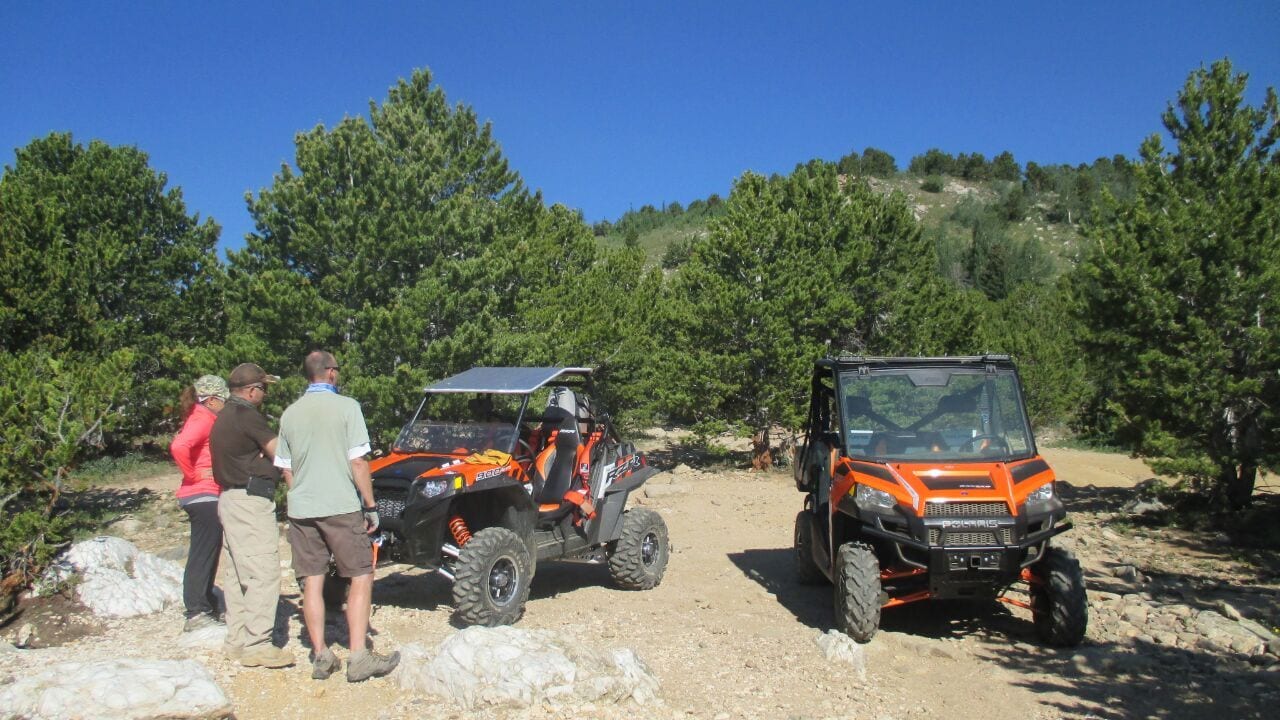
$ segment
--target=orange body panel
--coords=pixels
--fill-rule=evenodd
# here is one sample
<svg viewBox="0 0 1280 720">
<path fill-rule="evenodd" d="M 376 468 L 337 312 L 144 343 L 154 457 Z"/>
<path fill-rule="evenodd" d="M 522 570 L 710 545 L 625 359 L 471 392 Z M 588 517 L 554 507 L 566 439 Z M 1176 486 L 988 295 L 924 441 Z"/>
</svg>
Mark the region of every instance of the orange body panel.
<svg viewBox="0 0 1280 720">
<path fill-rule="evenodd" d="M 471 453 L 462 453 L 455 455 L 430 454 L 426 453 L 399 453 L 393 452 L 370 462 L 370 473 L 414 457 L 431 458 L 447 458 L 451 463 L 425 471 L 420 477 L 428 477 L 447 474 L 460 475 L 466 486 L 471 486 L 479 480 L 498 474 L 511 475 L 520 482 L 529 482 L 529 478 L 523 467 L 513 459 L 502 465 L 487 463 L 472 463 L 463 461 Z"/>
<path fill-rule="evenodd" d="M 1026 501 L 1026 495 L 1055 478 L 1054 473 L 1038 455 L 1012 464 L 1002 463 L 869 463 L 841 457 L 834 464 L 830 501 L 835 505 L 858 483 L 892 494 L 901 504 L 912 508 L 917 515 L 923 514 L 924 504 L 929 502 L 1002 501 L 1009 507 L 1009 513 L 1016 516 L 1018 506 Z M 1010 472 L 1021 465 L 1038 462 L 1044 465 L 1044 469 L 1015 483 Z M 859 470 L 868 465 L 886 469 L 901 482 L 890 482 Z"/>
</svg>

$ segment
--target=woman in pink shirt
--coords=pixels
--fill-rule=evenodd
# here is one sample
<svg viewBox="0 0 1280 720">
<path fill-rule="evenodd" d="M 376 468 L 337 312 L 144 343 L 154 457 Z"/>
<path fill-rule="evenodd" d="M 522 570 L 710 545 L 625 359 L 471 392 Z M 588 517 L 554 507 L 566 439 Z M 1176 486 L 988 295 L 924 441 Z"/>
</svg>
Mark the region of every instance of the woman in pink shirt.
<svg viewBox="0 0 1280 720">
<path fill-rule="evenodd" d="M 222 528 L 217 512 L 220 487 L 213 478 L 209 438 L 214 421 L 229 395 L 228 385 L 221 377 L 206 374 L 184 389 L 180 398 L 183 426 L 171 444 L 170 451 L 182 473 L 182 482 L 176 493 L 179 504 L 188 514 L 191 525 L 190 545 L 184 576 L 183 591 L 186 616 L 184 631 L 192 631 L 221 623 L 217 598 L 213 591 L 222 542 Z"/>
</svg>

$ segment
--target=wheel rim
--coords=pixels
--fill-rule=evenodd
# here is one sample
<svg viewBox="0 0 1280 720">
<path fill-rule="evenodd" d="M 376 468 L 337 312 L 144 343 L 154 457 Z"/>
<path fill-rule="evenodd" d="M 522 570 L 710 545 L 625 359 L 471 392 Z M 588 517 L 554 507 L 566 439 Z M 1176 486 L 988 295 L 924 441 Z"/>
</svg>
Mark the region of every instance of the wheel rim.
<svg viewBox="0 0 1280 720">
<path fill-rule="evenodd" d="M 519 578 L 519 571 L 512 558 L 504 556 L 496 560 L 490 569 L 488 576 L 488 595 L 495 604 L 505 605 L 515 597 Z"/>
<path fill-rule="evenodd" d="M 652 566 L 656 561 L 660 552 L 660 544 L 655 532 L 649 532 L 642 538 L 641 545 L 641 555 L 642 563 L 646 566 Z"/>
</svg>

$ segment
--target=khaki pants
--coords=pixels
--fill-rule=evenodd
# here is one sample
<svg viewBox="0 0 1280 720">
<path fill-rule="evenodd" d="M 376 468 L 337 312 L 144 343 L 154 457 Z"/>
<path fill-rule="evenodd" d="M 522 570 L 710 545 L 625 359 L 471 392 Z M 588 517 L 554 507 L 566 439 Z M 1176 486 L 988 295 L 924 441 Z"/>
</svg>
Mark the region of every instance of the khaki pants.
<svg viewBox="0 0 1280 720">
<path fill-rule="evenodd" d="M 218 504 L 218 514 L 223 527 L 223 543 L 229 557 L 228 582 L 224 583 L 224 592 L 227 608 L 227 646 L 246 648 L 271 643 L 280 591 L 281 575 L 274 504 L 271 500 L 249 495 L 241 488 L 222 491 Z"/>
</svg>

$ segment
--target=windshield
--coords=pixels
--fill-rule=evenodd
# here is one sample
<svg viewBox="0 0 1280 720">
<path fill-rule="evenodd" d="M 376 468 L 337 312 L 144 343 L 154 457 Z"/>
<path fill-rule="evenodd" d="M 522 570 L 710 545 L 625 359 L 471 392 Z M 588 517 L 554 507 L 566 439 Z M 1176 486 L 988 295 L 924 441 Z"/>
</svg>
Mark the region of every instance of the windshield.
<svg viewBox="0 0 1280 720">
<path fill-rule="evenodd" d="M 980 370 L 942 367 L 879 371 L 864 375 L 854 372 L 840 373 L 841 409 L 846 445 L 851 456 L 886 462 L 910 462 L 1005 461 L 1032 456 L 1034 449 L 1015 374 L 1010 369 L 990 373 Z"/>
<path fill-rule="evenodd" d="M 525 396 L 515 395 L 456 393 L 428 393 L 411 421 L 404 426 L 395 443 L 394 451 L 403 453 L 470 454 L 492 449 L 511 453 L 517 440 L 517 423 Z"/>
</svg>

